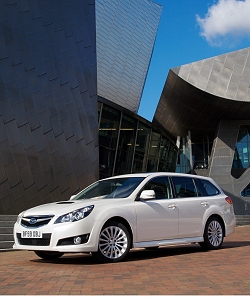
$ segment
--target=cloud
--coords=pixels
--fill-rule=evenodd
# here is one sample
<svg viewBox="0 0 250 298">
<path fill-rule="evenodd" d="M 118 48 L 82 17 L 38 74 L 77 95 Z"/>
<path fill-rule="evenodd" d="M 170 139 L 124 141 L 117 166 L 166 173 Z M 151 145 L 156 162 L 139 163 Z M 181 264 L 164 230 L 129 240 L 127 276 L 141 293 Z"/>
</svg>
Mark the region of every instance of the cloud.
<svg viewBox="0 0 250 298">
<path fill-rule="evenodd" d="M 250 0 L 217 0 L 216 3 L 209 7 L 208 11 L 204 19 L 197 15 L 196 14 L 196 19 L 199 25 L 201 30 L 200 35 L 204 37 L 211 45 L 220 46 L 224 44 L 237 43 L 243 38 L 247 37 L 248 39 L 250 36 Z"/>
</svg>

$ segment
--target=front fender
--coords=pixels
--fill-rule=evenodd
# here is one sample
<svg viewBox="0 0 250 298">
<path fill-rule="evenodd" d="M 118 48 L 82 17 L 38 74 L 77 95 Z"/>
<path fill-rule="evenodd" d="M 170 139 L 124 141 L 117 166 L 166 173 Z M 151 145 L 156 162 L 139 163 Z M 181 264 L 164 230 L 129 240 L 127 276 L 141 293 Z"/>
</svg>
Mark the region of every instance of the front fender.
<svg viewBox="0 0 250 298">
<path fill-rule="evenodd" d="M 98 242 L 100 233 L 102 229 L 106 222 L 113 218 L 117 218 L 119 217 L 126 221 L 129 225 L 133 235 L 135 235 L 136 225 L 136 214 L 134 208 L 133 209 L 131 205 L 131 208 L 126 208 L 114 207 L 110 209 L 102 211 L 97 213 L 93 219 L 94 223 L 92 233 L 95 237 L 95 246 L 98 250 Z"/>
</svg>

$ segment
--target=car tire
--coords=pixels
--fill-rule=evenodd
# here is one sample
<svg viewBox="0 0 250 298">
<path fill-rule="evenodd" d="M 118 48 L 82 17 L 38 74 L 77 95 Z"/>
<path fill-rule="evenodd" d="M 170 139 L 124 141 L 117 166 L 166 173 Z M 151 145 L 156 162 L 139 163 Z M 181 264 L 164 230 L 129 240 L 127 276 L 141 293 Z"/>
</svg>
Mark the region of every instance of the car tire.
<svg viewBox="0 0 250 298">
<path fill-rule="evenodd" d="M 59 252 L 47 251 L 34 251 L 36 255 L 43 259 L 47 260 L 51 260 L 60 258 L 64 253 Z"/>
<path fill-rule="evenodd" d="M 212 250 L 220 248 L 223 242 L 223 226 L 220 220 L 215 217 L 210 217 L 212 218 L 209 218 L 206 224 L 204 232 L 204 242 L 201 242 L 199 243 L 202 248 L 208 249 Z"/>
<path fill-rule="evenodd" d="M 130 234 L 127 229 L 123 224 L 118 222 L 113 221 L 111 222 L 107 222 L 103 227 L 99 236 L 98 245 L 98 252 L 92 252 L 92 255 L 97 258 L 102 262 L 118 262 L 123 260 L 127 255 L 130 249 L 131 245 L 131 238 Z"/>
</svg>

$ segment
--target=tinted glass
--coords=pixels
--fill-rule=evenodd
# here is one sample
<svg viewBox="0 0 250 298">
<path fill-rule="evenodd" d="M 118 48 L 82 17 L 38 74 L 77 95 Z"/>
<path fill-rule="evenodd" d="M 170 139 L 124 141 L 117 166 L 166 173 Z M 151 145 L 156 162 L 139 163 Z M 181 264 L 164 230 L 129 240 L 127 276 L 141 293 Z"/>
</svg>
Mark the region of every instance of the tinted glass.
<svg viewBox="0 0 250 298">
<path fill-rule="evenodd" d="M 75 196 L 73 200 L 80 200 L 92 198 L 98 198 L 102 199 L 111 198 L 124 198 L 129 196 L 142 181 L 145 177 L 129 177 L 125 178 L 117 178 L 99 181 L 88 187 L 81 192 Z"/>
<path fill-rule="evenodd" d="M 172 177 L 172 180 L 175 187 L 176 194 L 178 198 L 187 197 L 194 197 L 198 196 L 197 191 L 196 193 L 196 188 L 195 186 L 192 178 L 184 177 Z"/>
<path fill-rule="evenodd" d="M 236 146 L 234 156 L 232 167 L 232 169 L 245 169 L 249 167 L 250 165 L 250 125 L 245 125 L 247 126 L 241 126 L 239 130 Z"/>
<path fill-rule="evenodd" d="M 161 143 L 161 136 L 160 134 L 156 132 L 152 132 L 150 144 L 149 153 L 147 164 L 147 172 L 152 172 L 157 171 L 157 167 L 159 162 L 159 154 Z"/>
<path fill-rule="evenodd" d="M 151 130 L 150 127 L 147 126 L 140 122 L 139 121 L 138 128 L 134 156 L 133 167 L 132 172 L 135 173 L 140 172 L 144 172 L 146 171 L 147 161 L 147 156 Z"/>
<path fill-rule="evenodd" d="M 194 179 L 194 182 L 196 187 L 196 191 L 199 197 L 200 196 L 206 196 L 206 193 L 203 187 L 200 179 Z"/>
<path fill-rule="evenodd" d="M 100 172 L 100 178 L 108 177 L 113 175 L 113 169 L 115 158 L 115 154 L 117 146 L 120 118 L 121 114 L 120 112 L 105 105 L 103 105 L 100 122 L 99 131 L 99 148 L 100 156 L 99 154 Z"/>
<path fill-rule="evenodd" d="M 122 118 L 122 122 L 121 124 L 119 140 L 116 162 L 114 175 L 124 174 L 127 173 L 131 173 L 131 169 L 132 165 L 133 155 L 135 144 L 135 139 L 137 127 L 137 120 L 130 117 L 124 114 L 123 114 Z"/>
<path fill-rule="evenodd" d="M 145 190 L 154 190 L 155 192 L 156 199 L 160 199 L 171 198 L 173 197 L 172 194 L 171 188 L 168 177 L 156 177 L 149 181 L 147 185 L 142 189 Z"/>
<path fill-rule="evenodd" d="M 213 184 L 208 181 L 204 180 L 201 180 L 201 182 L 203 186 L 203 187 L 205 190 L 207 195 L 209 196 L 213 196 L 219 194 L 220 192 Z"/>
<path fill-rule="evenodd" d="M 246 189 L 245 187 L 241 193 L 242 196 L 245 197 L 250 197 L 250 185 L 249 183 L 246 187 Z"/>
<path fill-rule="evenodd" d="M 169 171 L 168 157 L 169 149 L 169 141 L 163 137 L 161 138 L 160 151 L 158 171 Z"/>
</svg>

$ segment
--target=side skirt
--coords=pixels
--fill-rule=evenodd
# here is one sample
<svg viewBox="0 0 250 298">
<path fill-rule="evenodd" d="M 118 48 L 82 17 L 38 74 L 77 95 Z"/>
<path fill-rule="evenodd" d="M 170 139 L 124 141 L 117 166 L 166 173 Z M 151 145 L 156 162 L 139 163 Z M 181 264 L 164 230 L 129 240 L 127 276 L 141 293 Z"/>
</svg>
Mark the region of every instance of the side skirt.
<svg viewBox="0 0 250 298">
<path fill-rule="evenodd" d="M 155 247 L 153 246 L 165 246 L 183 244 L 187 244 L 199 242 L 204 242 L 204 238 L 202 237 L 195 237 L 191 238 L 182 238 L 178 239 L 160 240 L 151 241 L 139 242 L 134 242 L 133 245 L 134 248 Z"/>
</svg>

